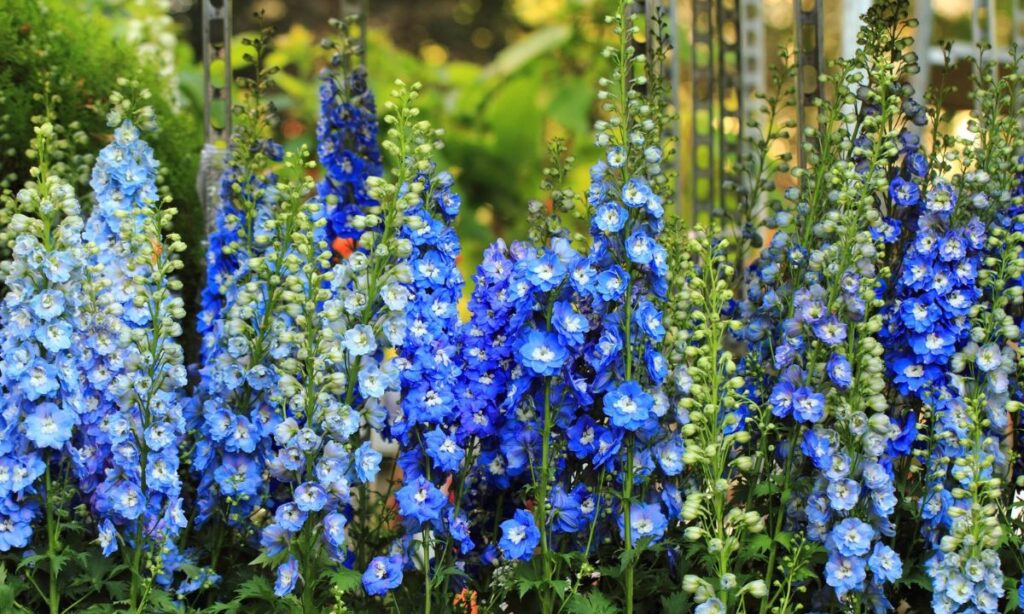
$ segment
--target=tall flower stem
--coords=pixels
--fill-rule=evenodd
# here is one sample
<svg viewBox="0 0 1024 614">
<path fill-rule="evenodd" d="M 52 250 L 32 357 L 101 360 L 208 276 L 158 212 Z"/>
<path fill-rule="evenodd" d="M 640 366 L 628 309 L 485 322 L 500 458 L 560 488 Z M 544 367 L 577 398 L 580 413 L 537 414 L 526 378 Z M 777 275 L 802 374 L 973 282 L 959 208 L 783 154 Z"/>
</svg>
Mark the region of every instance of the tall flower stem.
<svg viewBox="0 0 1024 614">
<path fill-rule="evenodd" d="M 626 561 L 624 582 L 625 586 L 625 608 L 626 614 L 632 614 L 634 606 L 634 560 L 632 540 L 631 513 L 635 444 L 635 438 L 632 432 L 626 435 L 626 470 L 624 476 L 622 504 L 623 508 L 624 536 L 624 557 Z M 625 378 L 628 382 L 632 377 L 632 351 L 631 337 L 632 305 L 632 280 L 625 292 L 624 303 L 624 339 L 623 344 L 625 360 Z M 633 278 L 633 273 L 631 265 L 628 269 L 631 281 Z"/>
<path fill-rule="evenodd" d="M 544 424 L 542 436 L 542 450 L 540 484 L 539 494 L 535 503 L 534 513 L 537 525 L 540 530 L 543 572 L 546 585 L 541 592 L 542 612 L 548 614 L 552 613 L 553 605 L 549 590 L 553 575 L 553 571 L 549 554 L 550 550 L 549 536 L 546 521 L 547 513 L 546 508 L 550 490 L 550 474 L 549 470 L 550 454 L 550 440 L 553 427 L 553 420 L 550 401 L 551 393 L 551 378 L 545 378 L 544 401 Z"/>
<path fill-rule="evenodd" d="M 58 574 L 56 573 L 57 543 L 58 538 L 52 500 L 52 489 L 53 485 L 49 458 L 47 458 L 45 472 L 45 509 L 47 525 L 47 556 L 49 563 L 49 590 L 48 603 L 50 614 L 60 614 L 60 599 L 58 587 Z"/>
<path fill-rule="evenodd" d="M 631 432 L 627 437 L 627 458 L 623 490 L 624 538 L 624 556 L 627 560 L 625 571 L 625 608 L 626 614 L 632 614 L 633 610 L 634 590 L 634 565 L 631 529 L 631 504 L 633 480 L 634 454 L 635 443 L 634 436 Z"/>
</svg>

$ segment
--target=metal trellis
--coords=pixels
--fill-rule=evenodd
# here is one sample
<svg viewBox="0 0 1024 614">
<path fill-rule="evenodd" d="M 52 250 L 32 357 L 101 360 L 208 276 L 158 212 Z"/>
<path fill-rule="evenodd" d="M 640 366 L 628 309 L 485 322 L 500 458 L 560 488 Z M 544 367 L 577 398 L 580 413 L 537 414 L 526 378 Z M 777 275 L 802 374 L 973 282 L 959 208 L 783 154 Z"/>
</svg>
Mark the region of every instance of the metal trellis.
<svg viewBox="0 0 1024 614">
<path fill-rule="evenodd" d="M 231 131 L 232 81 L 231 46 L 232 24 L 232 0 L 202 0 L 201 8 L 203 56 L 204 96 L 204 132 L 205 140 L 201 155 L 198 179 L 198 189 L 205 213 L 207 232 L 211 232 L 216 219 L 217 200 L 216 195 L 218 181 L 226 158 Z M 216 63 L 223 65 L 221 84 L 214 83 L 212 72 Z"/>
<path fill-rule="evenodd" d="M 1011 59 L 1010 45 L 1024 46 L 1024 0 L 1010 0 L 1011 12 L 1011 24 L 1008 44 L 1000 45 L 997 26 L 998 0 L 973 0 L 971 16 L 971 40 L 958 40 L 950 41 L 950 62 L 954 64 L 977 56 L 978 45 L 987 45 L 990 49 L 985 56 L 999 64 L 1007 64 Z M 945 60 L 943 46 L 932 43 L 932 35 L 934 24 L 933 0 L 920 0 L 916 5 L 915 16 L 919 22 L 915 43 L 922 68 L 914 81 L 915 90 L 921 95 L 930 84 L 931 71 L 933 66 L 942 66 Z"/>
<path fill-rule="evenodd" d="M 739 161 L 745 120 L 744 101 L 763 85 L 764 60 L 758 48 L 763 49 L 763 31 L 760 18 L 760 6 L 751 0 L 694 0 L 692 20 L 693 51 L 692 55 L 693 106 L 692 129 L 693 138 L 692 177 L 693 219 L 710 217 L 716 209 L 729 207 L 734 202 L 733 195 L 723 188 L 724 180 Z M 742 48 L 748 43 L 754 51 L 752 64 L 748 64 Z"/>
<path fill-rule="evenodd" d="M 815 118 L 816 108 L 813 101 L 822 94 L 818 77 L 823 73 L 823 0 L 794 0 L 795 18 L 795 33 L 797 57 L 797 101 L 798 123 L 798 140 L 801 144 L 805 130 Z M 805 166 L 805 153 L 801 145 L 798 152 L 800 166 Z"/>
</svg>

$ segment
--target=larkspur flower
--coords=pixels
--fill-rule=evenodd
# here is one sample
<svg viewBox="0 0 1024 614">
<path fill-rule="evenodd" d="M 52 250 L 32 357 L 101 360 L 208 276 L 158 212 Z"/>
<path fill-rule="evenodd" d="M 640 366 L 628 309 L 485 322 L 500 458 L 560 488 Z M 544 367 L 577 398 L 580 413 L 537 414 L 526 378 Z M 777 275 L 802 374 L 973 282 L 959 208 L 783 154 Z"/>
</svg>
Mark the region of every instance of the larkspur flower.
<svg viewBox="0 0 1024 614">
<path fill-rule="evenodd" d="M 373 559 L 362 576 L 362 584 L 367 593 L 372 596 L 383 595 L 401 585 L 403 577 L 403 562 L 400 556 L 396 555 L 388 557 L 380 556 Z"/>
<path fill-rule="evenodd" d="M 513 517 L 501 523 L 502 535 L 498 545 L 506 558 L 516 560 L 529 560 L 540 541 L 540 534 L 534 523 L 533 515 L 525 510 L 517 510 Z"/>
<path fill-rule="evenodd" d="M 628 430 L 634 431 L 642 427 L 650 419 L 654 400 L 637 382 L 628 381 L 621 384 L 607 393 L 603 403 L 604 412 L 615 426 Z"/>
</svg>

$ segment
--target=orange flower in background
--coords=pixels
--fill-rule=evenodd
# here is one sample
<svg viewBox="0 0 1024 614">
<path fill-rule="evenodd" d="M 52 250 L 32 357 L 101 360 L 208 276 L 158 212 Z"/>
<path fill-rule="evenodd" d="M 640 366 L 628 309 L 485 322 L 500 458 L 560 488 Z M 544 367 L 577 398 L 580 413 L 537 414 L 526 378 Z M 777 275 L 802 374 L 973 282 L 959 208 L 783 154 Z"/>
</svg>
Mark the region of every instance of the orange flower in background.
<svg viewBox="0 0 1024 614">
<path fill-rule="evenodd" d="M 479 614 L 479 609 L 477 599 L 478 597 L 476 591 L 465 588 L 454 596 L 452 603 L 455 612 L 462 612 L 470 614 Z"/>
<path fill-rule="evenodd" d="M 344 259 L 348 259 L 355 250 L 356 246 L 356 242 L 354 239 L 338 237 L 332 242 L 332 248 L 334 252 L 340 255 Z"/>
</svg>

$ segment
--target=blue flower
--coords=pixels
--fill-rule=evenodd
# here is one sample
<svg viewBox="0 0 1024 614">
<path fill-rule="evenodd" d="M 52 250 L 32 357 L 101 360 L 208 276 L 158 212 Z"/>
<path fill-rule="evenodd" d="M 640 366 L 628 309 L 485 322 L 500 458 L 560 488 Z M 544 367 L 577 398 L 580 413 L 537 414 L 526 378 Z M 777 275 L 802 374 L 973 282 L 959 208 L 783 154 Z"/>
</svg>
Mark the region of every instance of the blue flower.
<svg viewBox="0 0 1024 614">
<path fill-rule="evenodd" d="M 903 573 L 902 562 L 899 556 L 893 549 L 886 545 L 879 542 L 875 544 L 871 555 L 868 561 L 869 568 L 877 581 L 888 582 L 894 582 L 900 579 Z"/>
<path fill-rule="evenodd" d="M 656 453 L 659 464 L 666 475 L 671 476 L 679 475 L 683 470 L 684 466 L 683 459 L 685 448 L 683 440 L 677 434 L 661 444 L 656 448 Z"/>
<path fill-rule="evenodd" d="M 625 270 L 617 265 L 613 266 L 599 273 L 595 279 L 597 295 L 604 301 L 609 302 L 620 299 L 625 293 L 628 285 L 629 277 Z"/>
<path fill-rule="evenodd" d="M 774 385 L 769 400 L 773 415 L 778 418 L 784 418 L 789 416 L 793 410 L 793 399 L 796 388 L 792 383 L 786 380 L 781 380 Z"/>
<path fill-rule="evenodd" d="M 594 216 L 594 222 L 598 229 L 606 233 L 615 233 L 619 231 L 624 227 L 628 217 L 627 211 L 614 202 L 606 202 L 597 207 Z"/>
<path fill-rule="evenodd" d="M 98 534 L 97 543 L 101 548 L 103 556 L 109 556 L 118 550 L 118 537 L 116 529 L 110 519 L 106 518 L 100 525 Z M 0 551 L 5 550 L 0 546 Z"/>
<path fill-rule="evenodd" d="M 275 512 L 274 518 L 276 524 L 292 533 L 296 533 L 301 530 L 308 516 L 307 511 L 301 509 L 293 502 L 289 502 L 279 506 Z"/>
<path fill-rule="evenodd" d="M 649 264 L 653 260 L 655 243 L 653 239 L 642 229 L 637 229 L 625 240 L 625 248 L 630 261 L 636 264 L 643 265 Z"/>
<path fill-rule="evenodd" d="M 45 321 L 51 320 L 64 313 L 65 301 L 65 297 L 60 291 L 47 289 L 42 291 L 33 298 L 32 303 L 32 308 L 35 315 Z"/>
<path fill-rule="evenodd" d="M 312 482 L 305 482 L 296 488 L 294 495 L 294 499 L 297 506 L 300 510 L 307 512 L 317 512 L 323 509 L 326 504 L 328 499 L 327 494 L 320 485 Z"/>
<path fill-rule="evenodd" d="M 385 594 L 401 585 L 403 577 L 403 562 L 401 556 L 394 555 L 390 557 L 378 556 L 373 559 L 362 576 L 362 584 L 368 595 L 373 596 L 379 596 Z"/>
<path fill-rule="evenodd" d="M 585 334 L 590 331 L 590 324 L 586 317 L 579 313 L 572 303 L 565 301 L 555 302 L 552 315 L 552 322 L 557 332 L 569 346 L 578 346 L 583 344 Z"/>
<path fill-rule="evenodd" d="M 889 189 L 889 193 L 894 203 L 898 206 L 905 207 L 916 206 L 920 201 L 920 189 L 917 184 L 897 176 L 890 182 Z"/>
<path fill-rule="evenodd" d="M 814 331 L 816 337 L 827 345 L 833 346 L 841 343 L 846 339 L 847 333 L 846 325 L 840 321 L 834 316 L 830 316 L 815 323 L 813 327 Z"/>
<path fill-rule="evenodd" d="M 654 341 L 659 343 L 663 340 L 665 333 L 662 317 L 662 313 L 657 309 L 651 301 L 644 299 L 639 305 L 634 313 L 634 321 L 642 331 Z"/>
<path fill-rule="evenodd" d="M 407 518 L 423 522 L 435 521 L 439 519 L 441 511 L 447 503 L 447 498 L 432 482 L 421 476 L 409 482 L 402 488 L 397 491 L 396 496 L 401 514 Z"/>
<path fill-rule="evenodd" d="M 299 576 L 298 561 L 293 557 L 289 557 L 288 560 L 281 564 L 277 567 L 275 584 L 274 585 L 274 594 L 279 597 L 282 597 L 289 594 L 293 591 Z"/>
<path fill-rule="evenodd" d="M 25 433 L 27 438 L 40 448 L 50 447 L 58 450 L 71 438 L 72 430 L 78 419 L 76 413 L 70 410 L 60 408 L 52 402 L 45 402 L 38 405 L 33 412 L 25 418 Z"/>
<path fill-rule="evenodd" d="M 540 533 L 535 524 L 533 516 L 529 511 L 520 509 L 515 511 L 513 517 L 502 522 L 500 526 L 502 534 L 498 545 L 504 557 L 513 560 L 529 560 L 540 541 Z"/>
<path fill-rule="evenodd" d="M 844 556 L 838 553 L 832 553 L 826 564 L 826 583 L 834 588 L 837 594 L 841 597 L 849 592 L 862 590 L 866 576 L 866 569 L 865 562 L 862 558 Z"/>
<path fill-rule="evenodd" d="M 373 449 L 370 441 L 364 441 L 355 452 L 355 468 L 356 474 L 361 481 L 365 483 L 370 483 L 374 481 L 379 470 L 382 459 L 382 454 Z"/>
<path fill-rule="evenodd" d="M 362 356 L 370 354 L 376 351 L 377 347 L 376 338 L 373 330 L 370 326 L 362 324 L 358 324 L 345 331 L 343 338 L 343 344 L 346 350 L 353 356 Z"/>
<path fill-rule="evenodd" d="M 827 489 L 827 493 L 832 509 L 839 511 L 848 511 L 852 510 L 858 501 L 861 487 L 857 481 L 850 479 L 838 479 L 830 482 Z"/>
<path fill-rule="evenodd" d="M 455 473 L 459 471 L 465 452 L 456 442 L 453 437 L 437 426 L 432 430 L 427 432 L 424 436 L 428 456 L 432 459 L 435 467 L 442 472 Z"/>
<path fill-rule="evenodd" d="M 832 540 L 840 554 L 849 557 L 866 555 L 871 547 L 871 543 L 875 536 L 875 530 L 871 526 L 857 518 L 851 517 L 845 519 L 833 527 L 831 534 Z"/>
<path fill-rule="evenodd" d="M 224 456 L 222 463 L 214 472 L 214 477 L 221 490 L 222 494 L 226 496 L 252 496 L 256 494 L 258 488 L 262 483 L 262 478 L 257 464 L 250 458 L 244 455 L 229 454 Z"/>
<path fill-rule="evenodd" d="M 922 152 L 915 152 L 906 156 L 905 161 L 905 165 L 911 174 L 920 178 L 924 178 L 927 173 L 929 167 L 927 158 Z"/>
<path fill-rule="evenodd" d="M 519 353 L 524 365 L 540 376 L 553 376 L 560 370 L 568 358 L 568 354 L 557 335 L 544 331 L 532 329 L 526 337 L 525 341 L 521 347 Z"/>
<path fill-rule="evenodd" d="M 644 180 L 637 178 L 631 178 L 625 184 L 622 189 L 622 200 L 628 206 L 634 208 L 644 207 L 652 196 L 654 196 L 653 190 L 649 186 Z"/>
<path fill-rule="evenodd" d="M 641 540 L 649 540 L 647 545 L 653 545 L 660 541 L 668 527 L 668 523 L 659 503 L 644 504 L 638 503 L 632 503 L 630 510 L 631 543 L 635 547 Z M 620 537 L 624 538 L 624 515 L 620 515 L 619 522 Z"/>
<path fill-rule="evenodd" d="M 339 549 L 344 545 L 346 537 L 345 530 L 347 520 L 343 513 L 336 512 L 331 512 L 324 517 L 323 522 L 323 534 L 326 541 L 332 548 Z"/>
<path fill-rule="evenodd" d="M 839 389 L 844 390 L 848 389 L 852 382 L 852 373 L 851 366 L 847 358 L 839 354 L 833 354 L 830 358 L 826 366 L 829 378 Z"/>
<path fill-rule="evenodd" d="M 694 614 L 726 614 L 727 610 L 725 606 L 721 600 L 713 596 L 697 606 L 694 610 Z"/>
<path fill-rule="evenodd" d="M 550 292 L 561 284 L 567 272 L 565 266 L 554 252 L 547 252 L 543 255 L 527 263 L 527 280 L 535 287 L 543 292 Z"/>
<path fill-rule="evenodd" d="M 617 385 L 605 395 L 603 403 L 604 412 L 615 426 L 631 431 L 635 431 L 643 427 L 650 417 L 654 402 L 653 397 L 649 394 L 635 381 L 626 381 Z"/>
<path fill-rule="evenodd" d="M 793 392 L 792 401 L 793 412 L 796 419 L 806 423 L 817 423 L 823 418 L 825 407 L 825 396 L 807 387 L 800 387 Z"/>
</svg>

